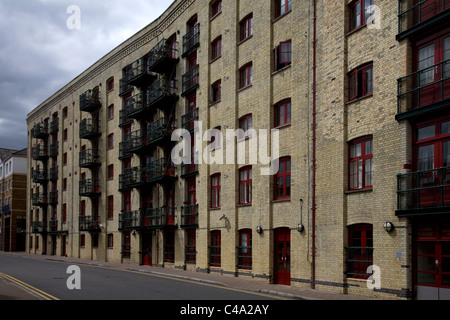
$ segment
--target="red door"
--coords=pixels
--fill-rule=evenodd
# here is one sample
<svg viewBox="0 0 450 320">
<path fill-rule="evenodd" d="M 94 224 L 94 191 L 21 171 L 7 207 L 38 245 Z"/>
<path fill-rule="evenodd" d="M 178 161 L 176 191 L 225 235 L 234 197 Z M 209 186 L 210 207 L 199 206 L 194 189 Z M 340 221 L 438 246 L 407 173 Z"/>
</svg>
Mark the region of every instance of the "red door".
<svg viewBox="0 0 450 320">
<path fill-rule="evenodd" d="M 275 230 L 274 238 L 275 242 L 274 255 L 274 279 L 276 284 L 290 285 L 291 280 L 290 271 L 291 266 L 290 253 L 290 232 L 289 228 L 281 228 Z"/>
<path fill-rule="evenodd" d="M 174 187 L 171 187 L 171 188 L 167 190 L 167 195 L 166 206 L 167 210 L 166 215 L 166 224 L 170 226 L 176 225 L 175 224 L 175 191 Z"/>
<path fill-rule="evenodd" d="M 145 231 L 142 235 L 142 264 L 152 266 L 152 234 Z"/>
<path fill-rule="evenodd" d="M 187 191 L 188 195 L 187 204 L 189 208 L 188 215 L 186 223 L 190 225 L 195 224 L 197 224 L 197 220 L 196 222 L 197 217 L 196 198 L 196 182 L 195 177 L 187 180 Z"/>
<path fill-rule="evenodd" d="M 187 230 L 186 231 L 186 242 L 185 255 L 185 259 L 186 263 L 195 263 L 196 261 L 196 229 L 189 229 Z"/>
<path fill-rule="evenodd" d="M 215 231 L 211 231 L 210 254 L 210 266 L 219 267 L 221 266 L 221 231 L 219 230 L 213 230 Z"/>
</svg>

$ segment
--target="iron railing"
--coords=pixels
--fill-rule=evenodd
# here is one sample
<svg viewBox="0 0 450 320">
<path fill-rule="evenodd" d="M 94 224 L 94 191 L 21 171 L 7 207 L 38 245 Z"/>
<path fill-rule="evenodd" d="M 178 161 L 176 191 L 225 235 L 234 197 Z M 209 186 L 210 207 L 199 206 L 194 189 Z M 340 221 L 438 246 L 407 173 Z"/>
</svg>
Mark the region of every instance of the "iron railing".
<svg viewBox="0 0 450 320">
<path fill-rule="evenodd" d="M 200 45 L 200 23 L 196 23 L 183 37 L 183 57 L 190 53 L 192 50 Z"/>
<path fill-rule="evenodd" d="M 238 268 L 241 269 L 251 270 L 252 268 L 252 247 L 237 247 L 238 261 Z"/>
<path fill-rule="evenodd" d="M 373 265 L 373 255 L 374 247 L 345 247 L 346 253 L 346 269 L 345 274 L 352 277 L 361 278 L 366 278 L 372 275 L 367 273 L 368 266 Z"/>
<path fill-rule="evenodd" d="M 190 205 L 182 206 L 181 209 L 181 223 L 180 227 L 183 228 L 194 228 L 198 227 L 199 222 L 198 221 L 199 214 L 198 209 L 198 204 L 194 204 L 196 205 Z"/>
<path fill-rule="evenodd" d="M 178 60 L 178 42 L 175 41 L 169 42 L 165 39 L 162 39 L 149 53 L 148 63 L 149 67 L 149 70 L 157 72 L 161 69 L 155 69 L 156 65 L 161 64 L 169 60 Z M 164 64 L 167 65 L 167 63 Z"/>
<path fill-rule="evenodd" d="M 188 70 L 185 74 L 182 75 L 182 96 L 186 95 L 193 90 L 198 87 L 199 83 L 199 65 L 196 65 Z"/>
<path fill-rule="evenodd" d="M 437 1 L 427 0 L 420 0 L 416 1 L 410 0 L 398 0 L 398 30 L 400 34 L 418 25 L 423 22 L 432 18 L 450 8 L 450 0 L 441 0 Z"/>
<path fill-rule="evenodd" d="M 89 111 L 87 112 L 93 111 L 101 107 L 100 94 L 98 89 L 94 89 L 96 90 L 88 90 L 80 95 L 80 111 Z"/>
</svg>

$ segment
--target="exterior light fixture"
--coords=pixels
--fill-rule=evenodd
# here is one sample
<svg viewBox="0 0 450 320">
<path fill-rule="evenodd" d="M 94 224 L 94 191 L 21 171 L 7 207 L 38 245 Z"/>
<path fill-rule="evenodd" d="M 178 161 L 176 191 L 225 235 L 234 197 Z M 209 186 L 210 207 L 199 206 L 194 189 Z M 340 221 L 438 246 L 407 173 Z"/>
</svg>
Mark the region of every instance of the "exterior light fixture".
<svg viewBox="0 0 450 320">
<path fill-rule="evenodd" d="M 393 231 L 394 229 L 394 225 L 390 222 L 388 221 L 384 223 L 384 230 L 389 233 Z"/>
<path fill-rule="evenodd" d="M 264 231 L 263 230 L 261 226 L 257 226 L 256 231 L 259 235 L 260 234 Z"/>
<path fill-rule="evenodd" d="M 297 225 L 297 231 L 301 233 L 302 232 L 304 231 L 304 225 L 300 223 L 300 224 Z"/>
</svg>

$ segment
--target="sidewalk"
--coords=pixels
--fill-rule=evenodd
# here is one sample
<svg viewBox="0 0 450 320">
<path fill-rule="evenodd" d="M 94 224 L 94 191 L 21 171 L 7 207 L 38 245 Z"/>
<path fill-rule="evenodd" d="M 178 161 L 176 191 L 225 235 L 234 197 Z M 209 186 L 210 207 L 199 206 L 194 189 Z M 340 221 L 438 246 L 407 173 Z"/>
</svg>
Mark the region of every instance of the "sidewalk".
<svg viewBox="0 0 450 320">
<path fill-rule="evenodd" d="M 193 281 L 197 281 L 216 285 L 220 285 L 235 289 L 274 295 L 289 299 L 314 300 L 375 300 L 370 298 L 366 297 L 333 293 L 305 288 L 299 288 L 290 286 L 271 284 L 264 281 L 243 277 L 233 277 L 233 276 L 182 270 L 173 268 L 166 268 L 150 266 L 145 266 L 90 260 L 56 256 L 27 254 L 22 252 L 16 252 L 12 253 L 1 253 L 32 259 L 38 259 L 63 262 L 78 265 L 83 264 L 125 270 L 144 272 Z M 6 296 L 11 296 L 11 299 L 33 300 L 38 298 L 35 295 L 27 294 L 24 290 L 13 285 L 5 286 L 5 282 L 0 277 L 0 300 Z"/>
</svg>

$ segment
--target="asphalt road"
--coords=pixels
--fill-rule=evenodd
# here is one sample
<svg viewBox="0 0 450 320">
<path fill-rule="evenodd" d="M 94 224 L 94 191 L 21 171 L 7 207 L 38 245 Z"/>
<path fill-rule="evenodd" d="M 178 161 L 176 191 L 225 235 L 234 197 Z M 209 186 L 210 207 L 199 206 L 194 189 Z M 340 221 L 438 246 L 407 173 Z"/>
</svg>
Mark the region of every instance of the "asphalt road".
<svg viewBox="0 0 450 320">
<path fill-rule="evenodd" d="M 0 276 L 15 281 L 20 286 L 31 288 L 49 299 L 68 300 L 184 300 L 194 301 L 223 300 L 237 301 L 248 300 L 271 300 L 271 297 L 249 292 L 227 288 L 222 286 L 173 278 L 142 272 L 115 269 L 108 267 L 102 267 L 79 264 L 79 281 L 73 280 L 76 273 L 68 272 L 69 264 L 63 262 L 48 260 L 27 259 L 22 257 L 0 255 Z M 71 289 L 67 287 L 71 285 L 80 284 L 80 289 Z"/>
</svg>

